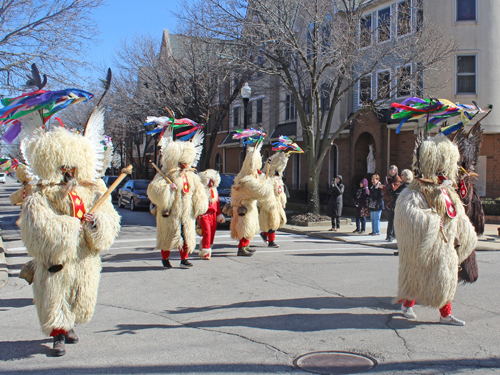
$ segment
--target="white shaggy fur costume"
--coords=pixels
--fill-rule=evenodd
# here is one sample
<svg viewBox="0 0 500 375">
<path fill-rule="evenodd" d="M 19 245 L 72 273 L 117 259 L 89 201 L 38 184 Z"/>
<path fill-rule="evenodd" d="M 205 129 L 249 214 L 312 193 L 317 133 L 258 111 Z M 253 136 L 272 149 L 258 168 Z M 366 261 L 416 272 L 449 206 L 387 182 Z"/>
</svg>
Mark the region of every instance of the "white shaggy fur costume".
<svg viewBox="0 0 500 375">
<path fill-rule="evenodd" d="M 70 331 L 74 325 L 89 322 L 93 315 L 97 297 L 101 267 L 99 252 L 109 248 L 118 234 L 120 227 L 120 219 L 111 202 L 111 196 L 94 214 L 94 223 L 83 222 L 80 218 L 74 217 L 72 202 L 68 193 L 73 191 L 83 202 L 87 213 L 107 189 L 100 178 L 96 181 L 96 169 L 100 170 L 102 166 L 97 167 L 95 145 L 90 138 L 79 135 L 60 127 L 48 132 L 37 130 L 33 137 L 24 141 L 24 155 L 32 173 L 38 177 L 40 182 L 26 199 L 22 212 L 21 235 L 29 255 L 34 258 L 36 265 L 33 283 L 34 300 L 43 332 L 50 336 L 55 331 Z M 74 183 L 66 185 L 61 167 L 74 167 Z"/>
<path fill-rule="evenodd" d="M 248 247 L 249 241 L 259 232 L 259 224 L 257 206 L 257 200 L 264 200 L 268 197 L 273 195 L 273 190 L 271 184 L 265 182 L 258 177 L 262 164 L 261 154 L 262 142 L 258 142 L 256 146 L 247 148 L 247 152 L 241 170 L 236 177 L 233 185 L 231 191 L 232 220 L 230 225 L 231 233 L 231 237 L 240 241 L 238 246 L 240 249 Z M 242 208 L 245 213 L 241 217 L 238 213 L 242 213 Z"/>
<path fill-rule="evenodd" d="M 202 215 L 198 216 L 197 220 L 202 232 L 202 240 L 200 243 L 200 252 L 199 254 L 200 258 L 209 260 L 211 258 L 212 250 L 211 248 L 213 244 L 218 222 L 223 223 L 225 220 L 221 210 L 217 188 L 220 183 L 220 176 L 218 171 L 211 169 L 198 173 L 198 175 L 202 183 L 205 187 L 208 200 L 209 203 L 207 211 Z"/>
<path fill-rule="evenodd" d="M 448 181 L 440 184 L 437 174 L 444 174 L 452 183 L 456 183 L 459 155 L 458 148 L 444 136 L 438 135 L 422 142 L 416 152 L 417 158 L 414 162 L 414 169 L 419 171 L 425 182 L 420 182 L 417 178 L 402 192 L 397 201 L 395 212 L 395 228 L 398 240 L 399 257 L 398 300 L 409 301 L 416 300 L 423 305 L 442 309 L 449 305 L 448 317 L 452 309 L 450 303 L 453 299 L 456 291 L 458 266 L 474 250 L 476 243 L 476 235 L 474 229 L 465 213 L 461 200 L 453 187 Z M 442 188 L 446 189 L 456 211 L 456 217 L 450 218 L 447 214 L 445 199 Z M 440 232 L 440 221 L 443 221 L 443 232 L 449 240 L 446 244 Z M 425 191 L 432 207 L 430 209 L 423 191 Z M 460 246 L 455 249 L 455 237 L 459 240 Z"/>
<path fill-rule="evenodd" d="M 196 246 L 195 218 L 208 210 L 208 201 L 205 189 L 200 179 L 191 167 L 196 165 L 201 154 L 202 132 L 197 132 L 192 142 L 173 141 L 172 130 L 167 130 L 160 141 L 162 155 L 161 160 L 162 164 L 161 171 L 176 185 L 175 189 L 158 173 L 148 187 L 147 194 L 150 199 L 157 207 L 156 215 L 157 223 L 157 240 L 156 249 L 162 250 L 162 260 L 168 260 L 171 250 L 181 250 L 181 260 L 186 259 L 189 253 L 193 252 Z"/>
<path fill-rule="evenodd" d="M 274 232 L 286 224 L 286 218 L 285 209 L 287 200 L 284 185 L 282 178 L 282 174 L 287 165 L 289 157 L 285 152 L 276 152 L 270 159 L 268 178 L 263 174 L 259 177 L 271 185 L 274 192 L 263 200 L 258 200 L 260 230 L 264 233 L 260 235 L 270 244 L 274 243 L 275 236 Z"/>
</svg>

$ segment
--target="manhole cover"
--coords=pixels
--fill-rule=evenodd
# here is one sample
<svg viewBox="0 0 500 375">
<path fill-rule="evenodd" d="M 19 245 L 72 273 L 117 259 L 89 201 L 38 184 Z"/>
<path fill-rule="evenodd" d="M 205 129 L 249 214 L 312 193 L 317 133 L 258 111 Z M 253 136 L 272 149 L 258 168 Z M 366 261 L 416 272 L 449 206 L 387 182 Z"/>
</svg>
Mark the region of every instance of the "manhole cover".
<svg viewBox="0 0 500 375">
<path fill-rule="evenodd" d="M 294 360 L 294 364 L 299 368 L 305 371 L 320 374 L 330 374 L 334 375 L 339 374 L 350 374 L 364 372 L 372 369 L 377 365 L 376 360 L 366 356 L 355 353 L 336 351 L 329 351 L 327 352 L 316 352 L 303 355 Z"/>
</svg>

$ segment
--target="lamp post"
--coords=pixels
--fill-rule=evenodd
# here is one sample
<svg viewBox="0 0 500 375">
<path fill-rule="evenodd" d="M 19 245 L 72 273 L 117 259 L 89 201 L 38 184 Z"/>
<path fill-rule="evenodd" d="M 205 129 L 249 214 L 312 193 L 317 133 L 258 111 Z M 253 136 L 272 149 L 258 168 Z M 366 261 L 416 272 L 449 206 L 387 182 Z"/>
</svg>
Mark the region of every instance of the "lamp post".
<svg viewBox="0 0 500 375">
<path fill-rule="evenodd" d="M 241 95 L 243 100 L 244 110 L 244 128 L 247 129 L 248 127 L 248 111 L 247 113 L 248 104 L 251 94 L 252 91 L 247 81 L 243 87 L 242 87 L 241 91 Z"/>
</svg>

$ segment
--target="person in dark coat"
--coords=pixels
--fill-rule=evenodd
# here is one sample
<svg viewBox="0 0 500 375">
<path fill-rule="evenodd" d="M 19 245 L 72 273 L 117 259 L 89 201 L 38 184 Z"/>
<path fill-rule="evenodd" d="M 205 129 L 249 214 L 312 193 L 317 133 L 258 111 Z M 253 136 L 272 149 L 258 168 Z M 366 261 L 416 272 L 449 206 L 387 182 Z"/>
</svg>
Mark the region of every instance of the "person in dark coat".
<svg viewBox="0 0 500 375">
<path fill-rule="evenodd" d="M 365 233 L 366 221 L 366 217 L 370 216 L 370 212 L 368 208 L 370 193 L 368 186 L 368 181 L 365 177 L 360 183 L 360 185 L 356 192 L 355 201 L 354 201 L 356 208 L 356 230 L 352 233 Z"/>
<path fill-rule="evenodd" d="M 382 186 L 384 203 L 388 214 L 388 220 L 387 235 L 386 240 L 391 242 L 395 239 L 394 224 L 394 197 L 393 192 L 399 188 L 402 179 L 398 175 L 398 169 L 396 165 L 391 165 L 388 172 L 388 176 L 386 178 L 385 185 Z"/>
<path fill-rule="evenodd" d="M 381 189 L 380 178 L 379 174 L 374 174 L 371 179 L 372 185 L 370 189 L 370 198 L 369 205 L 372 227 L 372 231 L 369 235 L 380 235 L 380 220 L 382 211 L 384 207 L 383 194 Z"/>
<path fill-rule="evenodd" d="M 332 227 L 329 231 L 337 231 L 340 227 L 340 217 L 342 212 L 343 204 L 343 200 L 344 186 L 342 183 L 342 176 L 338 175 L 332 180 L 332 184 L 329 191 L 328 206 L 328 212 L 332 222 Z"/>
</svg>

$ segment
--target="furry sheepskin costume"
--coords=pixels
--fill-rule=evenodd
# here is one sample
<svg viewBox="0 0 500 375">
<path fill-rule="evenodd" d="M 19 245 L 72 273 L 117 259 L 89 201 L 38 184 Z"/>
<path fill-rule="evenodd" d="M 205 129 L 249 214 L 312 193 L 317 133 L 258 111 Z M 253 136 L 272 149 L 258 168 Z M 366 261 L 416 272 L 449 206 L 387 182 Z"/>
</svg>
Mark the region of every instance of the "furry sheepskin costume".
<svg viewBox="0 0 500 375">
<path fill-rule="evenodd" d="M 32 138 L 23 141 L 23 153 L 31 171 L 40 181 L 34 188 L 31 195 L 27 197 L 22 210 L 21 235 L 29 255 L 33 257 L 36 265 L 33 283 L 34 300 L 43 332 L 54 337 L 62 332 L 68 333 L 75 325 L 89 322 L 94 312 L 100 278 L 101 264 L 99 252 L 109 248 L 118 234 L 120 227 L 120 217 L 113 207 L 110 196 L 95 212 L 93 223 L 82 221 L 83 212 L 74 208 L 71 195 L 76 197 L 75 208 L 81 200 L 87 213 L 107 189 L 105 185 L 95 172 L 103 168 L 97 168 L 95 148 L 96 144 L 89 137 L 76 134 L 64 128 L 59 127 L 50 131 L 37 130 Z M 74 168 L 73 176 L 70 180 L 64 171 Z"/>
<path fill-rule="evenodd" d="M 26 165 L 20 164 L 16 170 L 16 178 L 23 186 L 9 196 L 12 205 L 20 205 L 24 202 L 25 198 L 31 194 L 32 186 L 28 183 L 33 179 L 28 174 L 28 169 Z"/>
<path fill-rule="evenodd" d="M 422 141 L 416 148 L 414 163 L 417 178 L 399 196 L 395 211 L 395 228 L 398 241 L 399 257 L 398 300 L 417 300 L 420 304 L 436 308 L 442 308 L 453 300 L 457 285 L 457 273 L 459 264 L 471 254 L 475 247 L 477 238 L 474 229 L 465 213 L 463 205 L 454 187 L 457 179 L 457 163 L 460 158 L 458 147 L 442 135 L 437 135 L 432 138 Z M 447 208 L 442 188 L 446 191 L 453 205 L 448 211 L 452 213 L 456 210 L 456 216 L 452 219 L 447 213 Z M 444 241 L 440 228 L 441 220 L 443 224 L 443 231 L 449 242 Z M 437 175 L 445 176 L 448 180 L 441 182 Z M 427 202 L 425 194 L 430 202 L 430 208 Z"/>
<path fill-rule="evenodd" d="M 239 240 L 239 249 L 244 249 L 248 247 L 250 241 L 259 231 L 259 224 L 257 206 L 257 200 L 264 200 L 273 195 L 273 190 L 272 185 L 259 178 L 260 170 L 262 167 L 262 161 L 261 154 L 262 142 L 258 142 L 254 147 L 247 147 L 247 152 L 241 169 L 237 176 L 231 189 L 231 202 L 232 218 L 230 226 L 232 238 Z"/>
<path fill-rule="evenodd" d="M 283 152 L 277 152 L 270 159 L 270 163 L 268 175 L 268 180 L 263 173 L 260 176 L 264 183 L 272 184 L 273 194 L 269 195 L 263 200 L 258 200 L 259 216 L 259 222 L 262 238 L 271 246 L 278 246 L 274 244 L 275 236 L 275 231 L 283 227 L 286 223 L 286 218 L 285 209 L 287 200 L 284 185 L 282 178 L 282 174 L 286 167 L 290 156 Z"/>
<path fill-rule="evenodd" d="M 172 129 L 168 129 L 160 140 L 161 152 L 162 172 L 175 186 L 173 186 L 158 173 L 148 187 L 147 194 L 150 199 L 157 207 L 156 215 L 157 223 L 157 240 L 156 249 L 162 250 L 162 260 L 168 260 L 171 250 L 181 250 L 181 260 L 187 260 L 188 255 L 196 248 L 196 238 L 195 223 L 196 217 L 206 212 L 208 208 L 208 201 L 205 188 L 200 179 L 194 172 L 193 167 L 197 164 L 201 151 L 203 137 L 200 131 L 193 137 L 193 142 L 173 141 Z"/>
<path fill-rule="evenodd" d="M 213 244 L 218 222 L 223 223 L 225 220 L 221 210 L 217 188 L 220 183 L 220 176 L 218 171 L 212 169 L 208 169 L 198 174 L 202 183 L 205 187 L 209 203 L 207 211 L 202 215 L 198 216 L 197 220 L 202 232 L 202 240 L 200 244 L 200 252 L 199 254 L 200 258 L 209 260 L 211 257 L 212 250 L 211 248 Z"/>
</svg>

